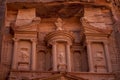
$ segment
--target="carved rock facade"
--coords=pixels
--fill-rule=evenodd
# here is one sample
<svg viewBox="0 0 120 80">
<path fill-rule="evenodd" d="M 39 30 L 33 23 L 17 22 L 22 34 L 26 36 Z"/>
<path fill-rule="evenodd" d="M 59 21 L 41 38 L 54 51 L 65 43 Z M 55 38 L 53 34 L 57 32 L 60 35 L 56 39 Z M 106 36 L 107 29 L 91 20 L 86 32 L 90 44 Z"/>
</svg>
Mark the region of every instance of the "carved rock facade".
<svg viewBox="0 0 120 80">
<path fill-rule="evenodd" d="M 112 13 L 111 12 L 110 6 L 111 0 L 96 1 L 98 0 L 74 0 L 76 1 L 69 0 L 49 1 L 45 0 L 44 2 L 40 1 L 29 2 L 27 3 L 23 2 L 19 2 L 14 3 L 9 0 L 7 4 L 5 29 L 6 33 L 3 35 L 2 52 L 2 62 L 10 67 L 9 70 L 8 80 L 115 80 L 115 72 L 120 71 L 119 66 L 119 58 L 116 58 L 116 54 L 118 54 L 117 50 L 115 47 L 116 45 L 114 39 L 114 33 L 113 29 L 114 29 Z"/>
</svg>

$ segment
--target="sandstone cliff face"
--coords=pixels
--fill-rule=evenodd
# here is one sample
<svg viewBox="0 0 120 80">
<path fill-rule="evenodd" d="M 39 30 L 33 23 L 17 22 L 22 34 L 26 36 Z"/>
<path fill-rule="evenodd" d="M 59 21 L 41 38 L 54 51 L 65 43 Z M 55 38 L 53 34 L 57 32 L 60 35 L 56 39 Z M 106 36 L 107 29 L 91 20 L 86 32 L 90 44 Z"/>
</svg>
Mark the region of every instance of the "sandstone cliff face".
<svg viewBox="0 0 120 80">
<path fill-rule="evenodd" d="M 1 37 L 2 36 L 2 30 L 4 25 L 4 20 L 5 20 L 5 0 L 0 0 L 0 40 L 1 42 L 0 42 L 0 46 L 1 46 L 2 41 L 1 40 L 2 40 L 2 37 Z M 1 47 L 0 47 L 0 53 L 1 53 Z M 1 61 L 1 58 L 0 58 L 0 61 Z M 1 57 L 1 56 L 0 56 Z"/>
<path fill-rule="evenodd" d="M 117 51 L 117 55 L 116 53 L 117 59 L 119 63 L 118 63 L 120 67 L 120 1 L 120 0 L 115 0 L 111 3 L 113 3 L 112 7 L 113 5 L 113 12 L 112 10 L 114 17 L 115 20 L 113 29 L 115 29 L 113 31 L 115 35 L 115 40 Z M 119 67 L 119 70 L 117 71 L 116 72 L 116 80 L 120 80 L 120 77 L 117 75 L 120 75 L 120 69 Z"/>
<path fill-rule="evenodd" d="M 7 0 L 0 0 L 0 80 L 5 80 L 7 76 L 8 68 L 4 65 L 1 63 L 1 52 L 2 46 L 1 48 L 2 44 L 2 40 L 3 30 L 5 18 L 5 10 L 6 6 L 5 1 Z"/>
<path fill-rule="evenodd" d="M 5 12 L 5 0 L 0 0 L 0 36 L 2 35 L 1 33 L 2 27 L 4 24 Z M 0 48 L 0 53 L 1 51 L 1 47 Z M 1 41 L 1 37 L 0 38 L 0 42 Z M 0 43 L 0 47 L 1 46 L 1 42 Z"/>
</svg>

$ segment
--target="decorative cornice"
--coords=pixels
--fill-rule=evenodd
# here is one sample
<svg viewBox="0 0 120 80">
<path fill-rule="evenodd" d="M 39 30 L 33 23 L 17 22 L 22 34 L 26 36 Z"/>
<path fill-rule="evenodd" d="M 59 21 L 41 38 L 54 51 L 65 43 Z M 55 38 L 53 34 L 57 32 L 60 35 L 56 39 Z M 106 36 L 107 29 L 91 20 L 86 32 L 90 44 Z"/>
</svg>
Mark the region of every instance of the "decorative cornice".
<svg viewBox="0 0 120 80">
<path fill-rule="evenodd" d="M 70 32 L 63 30 L 57 30 L 59 31 L 54 31 L 49 33 L 49 34 L 46 35 L 45 40 L 45 41 L 49 43 L 49 42 L 60 41 L 64 41 L 71 42 L 71 44 L 74 40 L 74 36 L 72 32 Z"/>
</svg>

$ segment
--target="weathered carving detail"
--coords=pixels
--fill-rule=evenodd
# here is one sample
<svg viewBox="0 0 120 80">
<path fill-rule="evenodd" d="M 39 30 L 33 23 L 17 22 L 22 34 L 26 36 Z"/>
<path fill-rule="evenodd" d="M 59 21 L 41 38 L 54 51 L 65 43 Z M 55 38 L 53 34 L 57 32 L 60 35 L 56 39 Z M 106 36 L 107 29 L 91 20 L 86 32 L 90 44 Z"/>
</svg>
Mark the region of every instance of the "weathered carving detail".
<svg viewBox="0 0 120 80">
<path fill-rule="evenodd" d="M 64 64 L 65 62 L 64 58 L 65 60 L 64 52 L 59 52 L 58 57 L 58 64 Z"/>
<path fill-rule="evenodd" d="M 6 33 L 9 34 L 11 33 L 12 37 L 11 39 L 14 38 L 14 50 L 13 69 L 14 69 L 10 74 L 10 78 L 13 79 L 23 79 L 24 76 L 29 78 L 30 79 L 38 79 L 43 80 L 41 79 L 50 80 L 84 80 L 88 79 L 92 80 L 103 79 L 107 79 L 114 78 L 114 74 L 107 74 L 108 69 L 106 68 L 109 66 L 107 61 L 107 56 L 105 53 L 109 54 L 107 46 L 102 45 L 104 44 L 103 41 L 108 41 L 108 39 L 110 35 L 110 30 L 104 25 L 112 25 L 111 21 L 107 20 L 110 15 L 109 16 L 110 12 L 105 5 L 101 5 L 103 1 L 105 2 L 106 0 L 98 0 L 101 4 L 97 5 L 96 3 L 91 3 L 93 2 L 97 2 L 97 0 L 75 0 L 62 0 L 43 0 L 44 2 L 48 2 L 49 1 L 51 3 L 41 3 L 43 1 L 41 0 L 37 2 L 42 1 L 39 3 L 35 2 L 36 3 L 33 3 L 35 0 L 33 2 L 29 2 L 33 5 L 28 5 L 30 3 L 25 3 L 27 4 L 25 5 L 21 3 L 16 3 L 19 5 L 14 9 L 9 9 L 12 8 L 17 5 L 16 4 L 15 2 L 12 6 L 11 3 L 7 3 L 7 13 L 6 15 L 8 19 L 8 24 L 12 22 L 11 27 L 13 29 Z M 19 70 L 30 70 L 28 71 L 19 72 Z M 13 11 L 12 15 L 8 13 L 9 11 Z M 106 19 L 109 23 L 105 23 L 104 19 Z M 92 46 L 93 43 L 98 44 L 93 47 Z M 30 9 L 28 8 L 32 7 L 35 9 Z M 75 71 L 79 73 L 75 74 L 77 73 L 74 74 Z M 89 41 L 87 44 L 84 42 Z M 8 46 L 4 49 L 7 50 Z M 55 1 L 57 2 L 52 2 L 50 1 Z M 92 2 L 90 3 L 85 3 L 87 2 Z M 80 78 L 83 77 L 87 79 Z M 81 73 L 81 72 L 85 72 L 86 73 Z M 81 18 L 81 22 L 79 21 Z M 106 48 L 106 50 L 104 49 L 102 48 Z M 105 3 L 108 4 L 110 3 Z M 41 20 L 42 17 L 42 22 Z M 102 42 L 103 44 L 101 45 Z M 88 67 L 89 64 L 89 69 Z M 69 74 L 70 71 L 70 76 Z M 107 19 L 106 18 L 107 15 Z"/>
<path fill-rule="evenodd" d="M 103 51 L 98 51 L 96 52 L 96 56 L 95 61 L 96 59 L 95 64 L 96 72 L 106 72 L 106 66 L 104 60 L 104 58 L 103 53 L 104 55 Z"/>
<path fill-rule="evenodd" d="M 61 18 L 57 18 L 57 21 L 55 22 L 56 30 L 63 30 L 63 27 L 64 23 L 62 19 Z"/>
<path fill-rule="evenodd" d="M 65 48 L 65 44 L 63 43 L 57 43 L 58 47 L 57 45 L 57 56 L 55 56 L 59 59 L 57 60 L 58 62 L 58 70 L 61 71 L 66 71 L 66 65 L 67 65 L 66 61 L 67 59 L 66 60 L 67 57 Z"/>
<path fill-rule="evenodd" d="M 53 66 L 54 70 L 61 71 L 71 71 L 71 59 L 70 61 L 71 57 L 70 53 L 71 55 L 70 50 L 70 45 L 73 43 L 74 39 L 73 33 L 67 31 L 66 33 L 64 30 L 56 30 L 58 31 L 54 31 L 46 35 L 45 39 L 48 45 L 49 45 L 49 44 L 53 46 L 52 48 L 53 50 L 52 54 L 53 52 L 53 57 L 54 58 L 53 61 L 54 59 L 53 64 L 54 65 L 56 66 Z M 54 45 L 58 44 L 57 45 L 57 46 Z"/>
<path fill-rule="evenodd" d="M 96 56 L 98 59 L 102 59 L 103 57 L 103 51 L 97 51 Z"/>
<path fill-rule="evenodd" d="M 87 21 L 88 22 L 85 18 L 86 17 L 83 17 L 79 20 L 81 21 L 83 25 L 87 25 Z"/>
<path fill-rule="evenodd" d="M 29 62 L 30 56 L 29 52 L 28 54 L 28 49 L 26 48 L 21 48 L 20 53 L 20 57 L 19 55 L 20 59 L 20 62 Z"/>
<path fill-rule="evenodd" d="M 95 72 L 107 72 L 107 66 L 106 66 L 107 64 L 106 64 L 106 56 L 105 56 L 105 50 L 103 44 L 98 42 L 98 43 L 92 43 L 92 52 L 93 52 L 93 55 L 92 56 L 93 56 L 93 63 L 94 63 Z M 93 48 L 95 48 L 93 49 Z M 95 50 L 94 50 L 95 49 Z"/>
<path fill-rule="evenodd" d="M 15 42 L 19 44 L 15 46 L 18 47 L 17 52 L 16 50 L 15 52 L 17 55 L 17 61 L 16 59 L 17 63 L 16 61 L 18 67 L 17 68 L 17 69 L 22 70 L 29 70 L 31 65 L 30 66 L 31 62 L 32 59 L 31 58 L 32 49 L 31 51 L 32 47 L 30 40 L 29 41 L 27 40 L 20 40 L 17 42 Z M 18 45 L 19 45 L 20 46 L 18 46 Z M 13 60 L 14 60 L 14 59 L 13 58 Z"/>
</svg>

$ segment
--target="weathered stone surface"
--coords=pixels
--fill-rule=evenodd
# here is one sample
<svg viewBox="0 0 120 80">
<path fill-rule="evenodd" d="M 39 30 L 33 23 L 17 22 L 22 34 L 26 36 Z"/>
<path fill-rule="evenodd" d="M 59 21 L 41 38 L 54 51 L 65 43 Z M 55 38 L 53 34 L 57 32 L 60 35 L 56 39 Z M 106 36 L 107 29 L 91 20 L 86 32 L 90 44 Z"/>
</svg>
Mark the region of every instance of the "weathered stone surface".
<svg viewBox="0 0 120 80">
<path fill-rule="evenodd" d="M 1 80 L 5 80 L 9 71 L 8 72 L 9 67 L 2 64 L 2 48 L 1 45 L 2 47 L 3 35 L 3 30 L 5 19 L 5 11 L 6 7 L 4 6 L 6 6 L 5 2 L 7 1 L 5 0 L 0 0 L 0 78 Z"/>
<path fill-rule="evenodd" d="M 18 15 L 17 16 L 15 25 L 17 26 L 21 26 L 30 24 L 35 17 L 36 15 L 35 11 L 36 13 L 35 9 L 28 9 L 26 10 L 22 9 L 18 11 Z"/>
<path fill-rule="evenodd" d="M 106 0 L 28 0 L 8 0 L 6 5 L 7 9 L 5 14 L 5 8 L 3 2 L 0 7 L 0 14 L 1 12 L 0 18 L 2 25 L 1 30 L 4 30 L 3 34 L 3 37 L 0 37 L 2 43 L 1 50 L 1 61 L 2 65 L 0 65 L 1 70 L 0 74 L 4 77 L 0 77 L 3 80 L 6 78 L 9 80 L 17 79 L 38 80 L 109 80 L 119 80 L 119 76 L 120 67 L 119 69 L 120 63 L 120 55 L 119 32 L 120 34 L 119 25 L 119 7 L 117 3 L 112 1 Z M 110 3 L 117 4 L 116 6 Z M 5 27 L 3 24 L 5 20 Z M 6 17 L 4 16 L 2 15 L 6 15 Z"/>
</svg>

